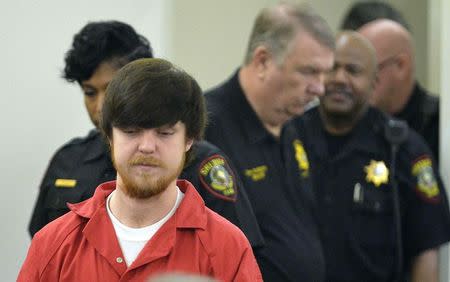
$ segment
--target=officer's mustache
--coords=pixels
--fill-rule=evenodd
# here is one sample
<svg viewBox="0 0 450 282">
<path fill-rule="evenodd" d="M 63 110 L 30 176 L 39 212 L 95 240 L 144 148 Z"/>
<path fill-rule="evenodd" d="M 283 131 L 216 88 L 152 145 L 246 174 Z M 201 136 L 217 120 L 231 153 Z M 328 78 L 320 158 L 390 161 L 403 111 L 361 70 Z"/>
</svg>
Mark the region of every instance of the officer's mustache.
<svg viewBox="0 0 450 282">
<path fill-rule="evenodd" d="M 327 84 L 325 90 L 325 96 L 330 95 L 334 93 L 338 93 L 343 95 L 350 99 L 354 98 L 353 97 L 352 93 L 352 89 L 346 85 L 341 83 L 329 83 L 331 84 Z"/>
<path fill-rule="evenodd" d="M 131 159 L 128 163 L 132 166 L 137 165 L 154 166 L 158 167 L 165 168 L 165 166 L 163 162 L 158 159 L 151 156 L 144 156 L 140 155 Z"/>
</svg>

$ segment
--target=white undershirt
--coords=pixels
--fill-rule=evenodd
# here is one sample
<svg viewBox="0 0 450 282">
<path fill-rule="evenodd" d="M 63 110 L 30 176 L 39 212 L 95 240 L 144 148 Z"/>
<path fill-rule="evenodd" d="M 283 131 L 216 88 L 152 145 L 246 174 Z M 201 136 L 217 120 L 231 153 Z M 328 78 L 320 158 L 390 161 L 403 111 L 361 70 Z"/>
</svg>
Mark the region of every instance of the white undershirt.
<svg viewBox="0 0 450 282">
<path fill-rule="evenodd" d="M 115 191 L 110 194 L 107 199 L 107 211 L 109 216 L 111 220 L 123 254 L 126 262 L 127 266 L 130 266 L 147 243 L 167 220 L 173 215 L 183 199 L 184 195 L 177 186 L 177 197 L 176 201 L 174 205 L 167 215 L 157 222 L 151 225 L 145 227 L 139 228 L 132 228 L 125 225 L 120 222 L 112 213 L 110 207 L 110 200 Z"/>
</svg>

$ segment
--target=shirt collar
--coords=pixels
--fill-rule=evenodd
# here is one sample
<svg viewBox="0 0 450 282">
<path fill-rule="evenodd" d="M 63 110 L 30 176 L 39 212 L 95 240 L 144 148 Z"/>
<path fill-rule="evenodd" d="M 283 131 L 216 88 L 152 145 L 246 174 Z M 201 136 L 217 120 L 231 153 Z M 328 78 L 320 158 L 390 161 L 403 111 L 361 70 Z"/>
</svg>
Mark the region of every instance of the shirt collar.
<svg viewBox="0 0 450 282">
<path fill-rule="evenodd" d="M 204 202 L 192 184 L 185 180 L 178 180 L 177 185 L 181 191 L 185 194 L 183 200 L 174 215 L 170 218 L 166 224 L 175 220 L 175 224 L 177 228 L 196 228 L 205 229 L 206 225 L 206 208 Z M 106 199 L 112 191 L 114 191 L 116 187 L 116 181 L 109 181 L 111 182 L 106 182 L 98 186 L 93 197 L 80 203 L 72 204 L 68 204 L 69 208 L 78 215 L 85 218 L 90 218 L 94 217 L 98 209 L 104 208 L 106 211 Z"/>
<path fill-rule="evenodd" d="M 378 134 L 383 134 L 382 123 L 378 122 L 380 118 L 380 113 L 376 110 L 370 107 L 351 132 L 351 136 L 339 154 L 335 157 L 339 157 L 355 151 L 360 151 L 372 153 L 378 153 L 380 144 L 378 142 L 379 138 L 373 138 Z M 325 134 L 325 130 L 318 108 L 320 107 L 316 107 L 306 112 L 304 118 L 306 122 L 303 129 L 306 131 L 307 137 L 311 140 L 312 144 L 311 148 L 320 159 L 325 159 L 329 157 Z"/>
<path fill-rule="evenodd" d="M 419 85 L 416 83 L 413 90 L 412 94 L 408 100 L 408 101 L 402 110 L 402 111 L 394 115 L 397 118 L 405 120 L 409 123 L 413 123 L 412 120 L 420 117 L 419 113 L 421 112 L 422 102 L 423 104 L 423 98 L 425 94 Z"/>
<path fill-rule="evenodd" d="M 206 230 L 207 220 L 206 208 L 202 199 L 193 186 L 187 180 L 178 180 L 177 185 L 185 195 L 180 205 L 173 216 L 166 222 L 161 227 L 140 253 L 129 269 L 137 268 L 141 266 L 166 256 L 169 254 L 175 244 L 177 235 L 177 229 L 184 228 L 192 229 L 197 228 Z M 117 259 L 123 256 L 112 224 L 106 210 L 106 200 L 108 196 L 116 188 L 116 181 L 112 181 L 101 184 L 97 188 L 93 197 L 83 202 L 76 204 L 68 204 L 69 208 L 78 216 L 85 218 L 86 222 L 82 232 L 91 245 L 104 257 L 108 260 L 119 275 L 121 275 L 127 270 L 127 266 L 123 263 L 116 263 Z"/>
<path fill-rule="evenodd" d="M 380 144 L 379 142 L 380 138 L 375 138 L 384 135 L 384 124 L 381 112 L 373 108 L 369 107 L 364 115 L 352 131 L 352 135 L 348 143 L 349 147 L 359 151 L 367 152 L 375 154 L 380 151 Z M 384 140 L 384 137 L 381 139 Z"/>
<path fill-rule="evenodd" d="M 262 123 L 253 109 L 250 104 L 246 97 L 238 78 L 239 70 L 237 70 L 229 81 L 225 84 L 225 88 L 227 88 L 227 93 L 230 93 L 230 99 L 233 110 L 235 112 L 239 115 L 239 119 L 242 123 L 243 133 L 250 144 L 254 144 L 259 142 L 267 138 L 272 136 L 264 127 Z"/>
<path fill-rule="evenodd" d="M 109 155 L 109 149 L 103 138 L 102 134 L 96 129 L 94 129 L 89 132 L 87 139 L 89 139 L 90 144 L 86 149 L 83 155 L 83 160 L 84 162 L 88 162 L 104 157 L 110 158 Z"/>
</svg>

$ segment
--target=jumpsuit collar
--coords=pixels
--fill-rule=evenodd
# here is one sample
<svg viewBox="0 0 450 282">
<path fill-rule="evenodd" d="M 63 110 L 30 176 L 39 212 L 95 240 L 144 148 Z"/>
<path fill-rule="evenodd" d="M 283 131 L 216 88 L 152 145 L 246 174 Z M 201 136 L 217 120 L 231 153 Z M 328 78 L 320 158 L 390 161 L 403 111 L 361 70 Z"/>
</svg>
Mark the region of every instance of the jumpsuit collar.
<svg viewBox="0 0 450 282">
<path fill-rule="evenodd" d="M 168 255 L 175 245 L 177 229 L 191 229 L 206 230 L 207 221 L 206 208 L 203 201 L 198 193 L 191 183 L 185 180 L 178 180 L 177 185 L 185 195 L 183 200 L 173 216 L 162 226 L 145 246 L 134 262 L 128 267 L 123 263 L 119 264 L 115 262 L 117 258 L 123 257 L 121 249 L 115 234 L 114 228 L 107 213 L 106 206 L 106 199 L 111 192 L 115 189 L 116 185 L 115 181 L 106 182 L 98 186 L 93 197 L 83 202 L 75 204 L 68 204 L 69 208 L 77 215 L 83 218 L 86 222 L 82 231 L 84 236 L 101 255 L 106 258 L 120 275 L 127 271 L 151 262 Z"/>
</svg>

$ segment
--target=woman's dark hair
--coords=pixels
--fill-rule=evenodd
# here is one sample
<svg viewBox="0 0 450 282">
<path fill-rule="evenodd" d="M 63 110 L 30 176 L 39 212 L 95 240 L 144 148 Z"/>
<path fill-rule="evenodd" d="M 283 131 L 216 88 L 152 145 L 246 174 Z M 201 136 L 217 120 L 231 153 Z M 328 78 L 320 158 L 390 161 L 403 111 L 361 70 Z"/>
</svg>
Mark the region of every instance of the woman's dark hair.
<svg viewBox="0 0 450 282">
<path fill-rule="evenodd" d="M 75 34 L 71 48 L 65 55 L 65 66 L 62 77 L 71 82 L 77 81 L 79 83 L 90 78 L 93 73 L 102 62 L 109 61 L 115 64 L 119 68 L 131 61 L 140 58 L 152 58 L 153 56 L 151 47 L 149 42 L 146 38 L 139 34 L 128 24 L 117 21 L 103 21 L 99 22 L 92 22 L 83 27 L 79 33 Z"/>
</svg>

